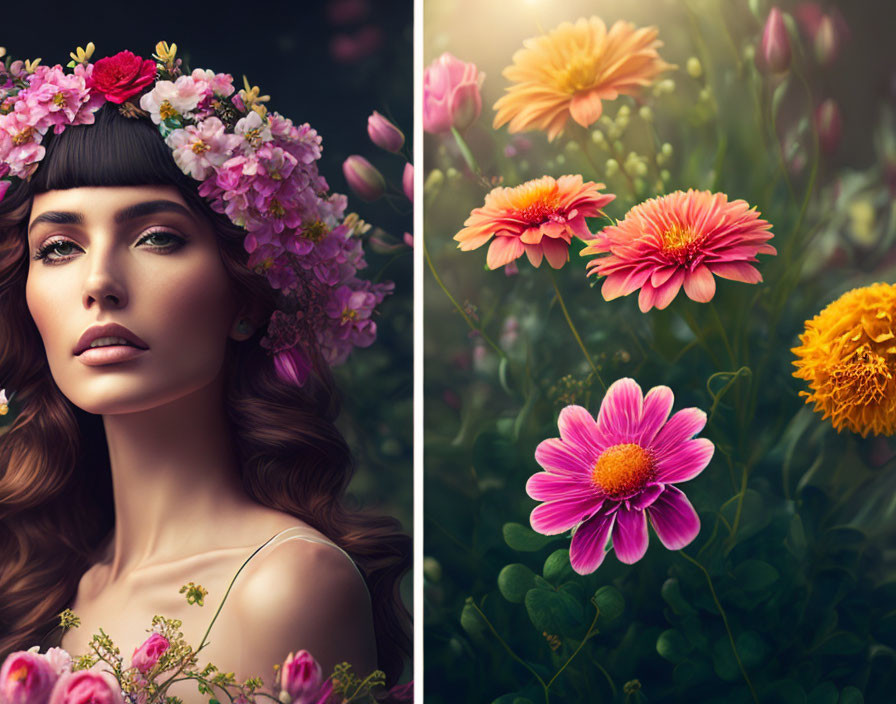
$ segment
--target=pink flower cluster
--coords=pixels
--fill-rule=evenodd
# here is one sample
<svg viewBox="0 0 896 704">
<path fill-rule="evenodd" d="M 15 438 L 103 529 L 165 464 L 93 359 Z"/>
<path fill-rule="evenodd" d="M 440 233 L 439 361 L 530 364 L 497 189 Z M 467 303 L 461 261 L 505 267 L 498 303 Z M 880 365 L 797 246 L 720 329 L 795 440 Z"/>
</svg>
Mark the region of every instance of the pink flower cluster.
<svg viewBox="0 0 896 704">
<path fill-rule="evenodd" d="M 0 701 L 4 704 L 38 704 L 44 702 L 51 704 L 72 704 L 89 701 L 95 704 L 124 704 L 121 688 L 113 675 L 97 667 L 72 673 L 72 659 L 64 649 L 51 648 L 44 655 L 37 652 L 37 647 L 27 651 L 15 652 L 6 658 L 0 671 Z"/>
<path fill-rule="evenodd" d="M 231 75 L 198 69 L 182 76 L 179 62 L 155 64 L 126 51 L 94 63 L 77 63 L 70 74 L 57 65 L 51 68 L 13 62 L 7 71 L 0 63 L 0 199 L 10 185 L 7 177 L 28 178 L 46 153 L 40 141 L 51 127 L 58 134 L 70 125 L 93 124 L 95 112 L 106 100 L 121 105 L 126 114 L 148 116 L 158 128 L 180 170 L 200 182 L 199 192 L 216 210 L 247 231 L 244 248 L 250 255 L 249 264 L 282 293 L 281 317 L 270 323 L 263 345 L 276 355 L 287 353 L 290 363 L 274 360 L 282 379 L 301 385 L 310 369 L 309 341 L 315 341 L 328 364 L 343 363 L 354 346 L 369 346 L 375 338 L 374 309 L 391 290 L 391 284 L 373 285 L 358 278 L 355 273 L 366 265 L 360 241 L 343 221 L 346 197 L 332 193 L 316 166 L 321 154 L 321 137 L 308 125 L 295 126 L 291 120 L 266 109 L 256 87 L 235 93 Z M 305 374 L 282 371 L 291 368 L 305 368 Z"/>
</svg>

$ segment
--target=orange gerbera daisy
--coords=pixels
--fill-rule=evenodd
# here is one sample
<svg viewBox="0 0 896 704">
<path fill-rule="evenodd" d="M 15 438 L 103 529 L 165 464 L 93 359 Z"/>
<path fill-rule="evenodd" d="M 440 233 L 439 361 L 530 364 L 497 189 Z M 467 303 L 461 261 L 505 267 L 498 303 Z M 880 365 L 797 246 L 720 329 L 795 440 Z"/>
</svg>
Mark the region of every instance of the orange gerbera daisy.
<svg viewBox="0 0 896 704">
<path fill-rule="evenodd" d="M 472 211 L 465 223 L 465 228 L 455 235 L 459 249 L 466 251 L 478 248 L 494 237 L 487 254 L 487 266 L 493 270 L 514 261 L 525 252 L 533 266 L 539 267 L 544 256 L 553 268 L 560 269 L 568 259 L 568 249 L 574 235 L 585 240 L 593 237 L 585 222 L 585 218 L 603 215 L 602 208 L 614 199 L 615 195 L 598 192 L 605 186 L 601 183 L 584 182 L 581 175 L 566 175 L 557 179 L 547 176 L 524 183 L 514 188 L 498 187 L 486 195 L 484 206 Z"/>
<path fill-rule="evenodd" d="M 683 286 L 687 297 L 699 302 L 708 302 L 713 298 L 716 288 L 714 275 L 747 283 L 758 283 L 763 279 L 754 265 L 757 253 L 776 254 L 776 249 L 766 242 L 773 237 L 769 223 L 759 218 L 759 214 L 743 200 L 728 201 L 727 194 L 690 190 L 676 192 L 648 200 L 632 208 L 621 222 L 603 228 L 582 252 L 583 256 L 603 253 L 607 255 L 587 262 L 588 273 L 606 276 L 602 289 L 603 298 L 608 301 L 631 293 L 640 288 L 639 307 L 645 313 L 653 307 L 665 309 Z"/>
<path fill-rule="evenodd" d="M 601 117 L 603 99 L 612 100 L 623 94 L 632 94 L 640 87 L 650 84 L 659 73 L 675 67 L 660 59 L 656 49 L 663 44 L 656 39 L 658 31 L 655 27 L 636 29 L 632 23 L 617 21 L 608 32 L 603 21 L 597 17 L 579 19 L 575 24 L 564 22 L 546 35 L 525 40 L 524 47 L 513 55 L 513 64 L 502 71 L 505 78 L 516 83 L 507 89 L 507 94 L 498 100 L 494 107 L 498 111 L 493 123 L 496 128 L 508 122 L 510 132 L 538 129 L 545 131 L 551 141 L 562 133 L 569 116 L 586 128 Z"/>
<path fill-rule="evenodd" d="M 892 435 L 896 430 L 896 284 L 878 283 L 848 291 L 806 323 L 806 330 L 800 337 L 801 346 L 791 349 L 796 356 L 794 376 L 808 381 L 812 392 L 800 391 L 808 403 L 815 403 L 815 411 L 824 413 L 838 432 L 844 427 L 865 437 L 870 433 Z"/>
</svg>

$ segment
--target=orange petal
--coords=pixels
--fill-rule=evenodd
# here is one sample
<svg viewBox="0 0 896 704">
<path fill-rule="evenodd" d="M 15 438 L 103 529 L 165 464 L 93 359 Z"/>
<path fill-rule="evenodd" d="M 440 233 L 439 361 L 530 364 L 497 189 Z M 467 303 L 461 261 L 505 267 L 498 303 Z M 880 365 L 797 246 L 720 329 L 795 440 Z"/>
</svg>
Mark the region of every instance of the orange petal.
<svg viewBox="0 0 896 704">
<path fill-rule="evenodd" d="M 595 89 L 587 92 L 577 94 L 573 97 L 569 107 L 570 114 L 577 123 L 584 127 L 588 127 L 599 119 L 602 113 L 602 102 Z"/>
</svg>

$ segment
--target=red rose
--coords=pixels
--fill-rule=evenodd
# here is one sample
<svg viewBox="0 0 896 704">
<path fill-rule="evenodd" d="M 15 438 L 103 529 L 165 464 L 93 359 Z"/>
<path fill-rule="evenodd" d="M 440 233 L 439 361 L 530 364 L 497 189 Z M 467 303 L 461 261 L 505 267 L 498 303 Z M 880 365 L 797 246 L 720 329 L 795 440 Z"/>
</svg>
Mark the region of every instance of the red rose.
<svg viewBox="0 0 896 704">
<path fill-rule="evenodd" d="M 101 59 L 94 64 L 92 73 L 87 85 L 90 89 L 103 95 L 109 102 L 120 104 L 124 102 L 129 98 L 141 92 L 155 81 L 156 66 L 154 61 L 142 59 L 129 51 L 123 51 L 111 57 Z"/>
</svg>

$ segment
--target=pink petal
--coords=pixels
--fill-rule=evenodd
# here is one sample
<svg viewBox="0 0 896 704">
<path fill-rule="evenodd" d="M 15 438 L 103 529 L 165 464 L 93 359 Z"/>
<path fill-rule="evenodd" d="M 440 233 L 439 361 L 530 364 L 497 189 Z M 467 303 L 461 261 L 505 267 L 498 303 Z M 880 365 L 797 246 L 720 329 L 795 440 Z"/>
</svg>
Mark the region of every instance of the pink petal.
<svg viewBox="0 0 896 704">
<path fill-rule="evenodd" d="M 507 264 L 522 255 L 524 247 L 519 238 L 515 237 L 505 237 L 501 236 L 494 239 L 488 250 L 487 257 L 487 264 L 489 268 L 493 270 Z"/>
<path fill-rule="evenodd" d="M 597 501 L 601 501 L 596 491 L 587 478 L 579 478 L 568 475 L 558 475 L 545 472 L 538 472 L 530 477 L 526 485 L 526 492 L 532 498 L 539 501 L 550 501 L 567 499 L 576 500 L 591 497 Z"/>
<path fill-rule="evenodd" d="M 612 444 L 619 442 L 631 442 L 635 437 L 639 427 L 642 414 L 643 404 L 642 392 L 638 384 L 631 378 L 623 378 L 616 381 L 609 387 L 601 405 L 597 422 L 597 428 L 600 435 L 605 438 Z"/>
<path fill-rule="evenodd" d="M 685 276 L 684 285 L 686 295 L 693 300 L 699 302 L 708 302 L 713 298 L 716 289 L 714 277 L 708 267 L 702 264 L 694 268 L 696 269 Z"/>
<path fill-rule="evenodd" d="M 714 445 L 707 437 L 684 441 L 679 445 L 671 447 L 667 453 L 657 453 L 656 458 L 657 472 L 656 481 L 667 483 L 674 483 L 687 481 L 699 475 L 709 463 L 714 453 Z"/>
<path fill-rule="evenodd" d="M 712 273 L 723 278 L 754 284 L 762 281 L 762 277 L 758 270 L 747 262 L 716 262 L 708 264 Z"/>
<path fill-rule="evenodd" d="M 568 260 L 568 250 L 569 246 L 563 239 L 556 239 L 546 238 L 542 240 L 541 245 L 545 257 L 552 268 L 559 269 L 563 267 Z"/>
<path fill-rule="evenodd" d="M 648 447 L 669 416 L 674 400 L 673 390 L 666 386 L 658 386 L 651 389 L 644 398 L 640 427 L 635 441 L 643 447 Z"/>
<path fill-rule="evenodd" d="M 671 448 L 689 439 L 702 430 L 706 423 L 706 413 L 697 408 L 692 407 L 681 410 L 674 414 L 658 433 L 651 445 L 651 449 L 658 454 L 665 453 Z"/>
<path fill-rule="evenodd" d="M 665 283 L 655 289 L 653 305 L 660 310 L 665 309 L 672 301 L 678 293 L 684 280 L 687 287 L 687 280 L 684 270 L 678 269 L 673 274 Z"/>
<path fill-rule="evenodd" d="M 587 410 L 581 406 L 575 405 L 563 407 L 558 418 L 558 426 L 561 438 L 565 443 L 580 447 L 586 455 L 593 457 L 595 461 L 606 446 L 598 429 L 598 424 Z"/>
<path fill-rule="evenodd" d="M 650 484 L 639 494 L 626 501 L 626 504 L 632 509 L 643 510 L 651 505 L 662 494 L 665 489 L 664 484 Z"/>
<path fill-rule="evenodd" d="M 542 468 L 551 472 L 573 476 L 584 476 L 592 470 L 598 454 L 592 453 L 588 448 L 567 443 L 558 438 L 552 438 L 542 441 L 537 447 L 535 453 L 535 459 Z"/>
<path fill-rule="evenodd" d="M 616 514 L 616 522 L 613 532 L 613 548 L 618 559 L 623 563 L 632 564 L 638 561 L 645 555 L 648 545 L 647 517 L 643 510 L 630 510 L 620 507 Z"/>
<path fill-rule="evenodd" d="M 645 283 L 640 290 L 638 302 L 639 304 L 639 308 L 642 313 L 646 313 L 653 307 L 656 296 L 656 289 L 648 283 Z"/>
<path fill-rule="evenodd" d="M 673 486 L 669 486 L 647 511 L 651 522 L 658 537 L 665 547 L 671 550 L 678 550 L 684 547 L 694 540 L 699 533 L 700 525 L 699 517 L 683 492 Z"/>
<path fill-rule="evenodd" d="M 526 245 L 525 248 L 526 255 L 533 267 L 539 268 L 543 258 L 543 252 L 541 247 L 536 245 Z"/>
<path fill-rule="evenodd" d="M 600 499 L 596 500 L 592 497 L 581 497 L 571 500 L 559 500 L 541 504 L 530 513 L 530 524 L 534 531 L 547 535 L 551 535 L 565 532 L 595 512 L 601 506 Z"/>
<path fill-rule="evenodd" d="M 570 562 L 573 569 L 579 574 L 585 575 L 595 571 L 604 560 L 606 553 L 605 549 L 615 520 L 615 515 L 598 514 L 579 527 L 573 536 L 570 547 Z"/>
<path fill-rule="evenodd" d="M 602 105 L 600 97 L 596 91 L 589 91 L 585 93 L 579 93 L 573 96 L 569 106 L 569 111 L 572 118 L 579 124 L 584 127 L 588 127 L 600 118 L 602 111 Z"/>
</svg>

